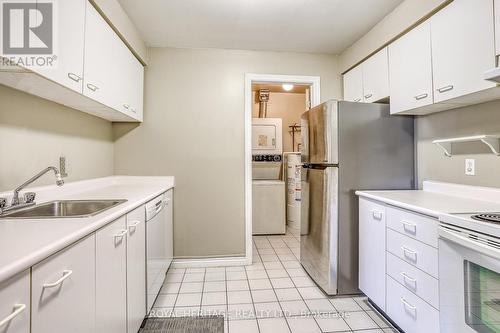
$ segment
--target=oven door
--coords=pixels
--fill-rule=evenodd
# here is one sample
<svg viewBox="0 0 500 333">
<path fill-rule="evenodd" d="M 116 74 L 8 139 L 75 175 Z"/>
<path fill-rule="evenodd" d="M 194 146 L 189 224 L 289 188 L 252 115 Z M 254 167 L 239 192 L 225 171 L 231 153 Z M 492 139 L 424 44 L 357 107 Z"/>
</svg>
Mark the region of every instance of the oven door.
<svg viewBox="0 0 500 333">
<path fill-rule="evenodd" d="M 500 245 L 490 238 L 486 241 L 479 238 L 472 238 L 467 234 L 441 226 L 439 230 L 440 237 L 439 244 L 440 309 L 440 325 L 442 333 L 485 333 L 500 332 Z"/>
</svg>

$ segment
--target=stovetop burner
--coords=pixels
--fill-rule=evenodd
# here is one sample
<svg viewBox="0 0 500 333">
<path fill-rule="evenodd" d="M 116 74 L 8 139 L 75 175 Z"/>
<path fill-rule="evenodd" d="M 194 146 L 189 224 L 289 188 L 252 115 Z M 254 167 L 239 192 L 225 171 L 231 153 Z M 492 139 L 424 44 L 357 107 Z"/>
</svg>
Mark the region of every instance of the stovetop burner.
<svg viewBox="0 0 500 333">
<path fill-rule="evenodd" d="M 472 216 L 472 219 L 485 222 L 500 223 L 500 214 L 493 214 L 489 213 L 491 214 L 480 214 Z"/>
</svg>

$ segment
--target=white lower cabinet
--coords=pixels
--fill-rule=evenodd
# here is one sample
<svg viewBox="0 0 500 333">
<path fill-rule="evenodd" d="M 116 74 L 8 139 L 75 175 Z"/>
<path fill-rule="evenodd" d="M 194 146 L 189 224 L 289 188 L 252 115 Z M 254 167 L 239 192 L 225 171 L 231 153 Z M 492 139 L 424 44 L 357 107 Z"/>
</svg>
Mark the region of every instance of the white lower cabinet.
<svg viewBox="0 0 500 333">
<path fill-rule="evenodd" d="M 385 212 L 385 206 L 362 198 L 361 197 L 359 205 L 359 287 L 380 309 L 385 310 L 386 296 L 385 285 L 386 267 L 385 258 L 386 254 L 385 239 L 386 235 Z"/>
<path fill-rule="evenodd" d="M 95 236 L 92 235 L 55 254 L 32 267 L 32 314 L 31 333 L 91 333 L 95 331 Z"/>
<path fill-rule="evenodd" d="M 96 329 L 97 333 L 121 333 L 126 332 L 127 296 L 126 275 L 126 247 L 127 237 L 126 218 L 123 217 L 96 232 Z"/>
<path fill-rule="evenodd" d="M 30 271 L 29 269 L 21 273 L 0 284 L 0 333 L 30 333 L 30 310 L 31 306 L 30 293 Z"/>
<path fill-rule="evenodd" d="M 143 320 L 146 315 L 146 237 L 145 222 L 145 207 L 141 206 L 127 215 L 126 219 L 128 231 L 127 248 L 127 322 L 128 332 L 132 333 L 138 332 Z"/>
<path fill-rule="evenodd" d="M 430 333 L 439 332 L 439 274 L 438 270 L 437 227 L 438 223 L 436 219 L 380 202 L 360 197 L 359 202 L 359 285 L 361 290 L 397 325 L 407 333 Z"/>
<path fill-rule="evenodd" d="M 414 294 L 401 285 L 389 276 L 387 276 L 387 306 L 386 313 L 405 333 L 435 333 L 439 332 L 439 311 L 434 308 Z"/>
</svg>

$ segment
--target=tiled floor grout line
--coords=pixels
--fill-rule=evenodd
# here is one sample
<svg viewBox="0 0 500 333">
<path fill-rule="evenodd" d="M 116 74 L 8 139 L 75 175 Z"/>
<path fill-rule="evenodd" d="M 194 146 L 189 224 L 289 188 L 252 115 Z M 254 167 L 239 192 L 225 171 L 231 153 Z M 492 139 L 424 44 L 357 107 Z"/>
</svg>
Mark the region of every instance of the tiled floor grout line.
<svg viewBox="0 0 500 333">
<path fill-rule="evenodd" d="M 203 279 L 202 283 L 201 296 L 199 308 L 199 313 L 201 313 L 202 309 L 203 300 L 204 292 L 205 281 L 207 272 L 207 270 L 205 267 L 204 272 Z M 181 286 L 182 288 L 182 285 Z"/>
<path fill-rule="evenodd" d="M 285 270 L 286 273 L 289 278 L 294 286 L 298 291 L 298 293 L 302 301 L 305 305 L 308 310 L 309 314 L 311 314 L 311 310 L 300 292 L 295 282 L 292 278 L 288 271 L 286 269 L 278 255 L 278 259 Z M 313 317 L 315 324 L 316 322 L 317 327 L 319 330 L 319 332 L 322 332 L 321 328 L 318 323 L 314 316 Z M 291 249 L 287 243 L 282 240 L 288 249 L 291 251 Z M 275 251 L 274 247 L 273 248 Z M 288 324 L 288 319 L 287 322 Z"/>
<path fill-rule="evenodd" d="M 279 299 L 275 289 L 269 277 L 269 275 L 265 266 L 263 266 L 267 276 L 268 276 L 272 289 L 273 292 L 276 298 L 276 302 L 277 302 L 281 310 L 283 318 L 284 319 L 290 333 L 292 330 L 286 318 L 286 315 L 284 310 Z M 261 261 L 262 263 L 262 258 L 257 248 L 257 251 Z M 275 249 L 274 251 L 274 247 L 273 250 L 277 256 Z M 268 241 L 269 243 L 269 239 L 267 239 Z M 272 248 L 272 244 L 270 244 L 271 246 Z"/>
<path fill-rule="evenodd" d="M 187 270 L 188 269 L 184 269 L 183 276 L 180 283 L 178 292 L 177 292 L 175 301 L 173 306 L 172 307 L 172 313 L 176 314 L 175 313 L 175 309 L 180 292 L 180 288 L 182 287 L 182 284 L 184 280 Z"/>
<path fill-rule="evenodd" d="M 247 282 L 249 289 L 250 296 L 252 301 L 252 305 L 254 313 L 255 319 L 259 333 L 260 333 L 260 326 L 257 317 L 257 315 L 255 307 L 255 302 L 254 302 L 252 293 L 249 280 L 248 274 L 246 268 L 243 270 L 245 271 L 245 275 L 247 279 Z M 254 244 L 254 240 L 252 238 L 252 244 Z M 260 254 L 257 255 L 259 255 L 260 258 Z M 256 252 L 258 253 L 258 251 Z M 228 333 L 230 333 L 229 331 Z M 266 273 L 267 275 L 267 272 Z"/>
</svg>

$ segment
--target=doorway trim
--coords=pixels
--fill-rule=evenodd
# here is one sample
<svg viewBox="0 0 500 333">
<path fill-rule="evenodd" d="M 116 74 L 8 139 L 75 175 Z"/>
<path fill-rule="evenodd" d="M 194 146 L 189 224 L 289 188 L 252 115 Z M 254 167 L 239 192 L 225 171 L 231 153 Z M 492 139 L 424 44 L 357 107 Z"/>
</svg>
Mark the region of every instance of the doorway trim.
<svg viewBox="0 0 500 333">
<path fill-rule="evenodd" d="M 317 105 L 321 102 L 320 91 L 320 76 L 314 76 L 288 75 L 259 74 L 245 73 L 245 136 L 244 140 L 245 144 L 245 230 L 245 262 L 248 266 L 252 264 L 253 249 L 252 244 L 252 145 L 252 109 L 253 105 L 252 92 L 252 83 L 270 84 L 275 83 L 281 84 L 284 83 L 291 83 L 301 85 L 309 85 L 311 90 L 311 108 Z"/>
</svg>

